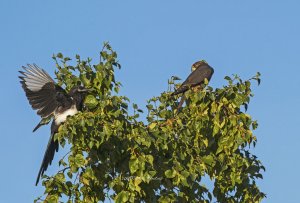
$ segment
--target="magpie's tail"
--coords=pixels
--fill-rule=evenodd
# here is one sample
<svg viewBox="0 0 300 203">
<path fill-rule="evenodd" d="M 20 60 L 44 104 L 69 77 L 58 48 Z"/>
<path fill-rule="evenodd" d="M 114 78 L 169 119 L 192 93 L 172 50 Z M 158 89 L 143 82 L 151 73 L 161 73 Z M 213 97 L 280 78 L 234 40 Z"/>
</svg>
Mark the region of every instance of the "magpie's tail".
<svg viewBox="0 0 300 203">
<path fill-rule="evenodd" d="M 51 128 L 51 135 L 49 140 L 48 143 L 43 159 L 42 163 L 39 170 L 36 182 L 36 184 L 37 186 L 40 179 L 41 175 L 42 177 L 45 171 L 46 171 L 49 165 L 51 165 L 52 161 L 54 157 L 55 151 L 57 152 L 59 147 L 59 144 L 57 140 L 54 140 L 54 136 L 57 131 L 58 127 L 56 126 L 54 122 L 53 121 Z"/>
</svg>

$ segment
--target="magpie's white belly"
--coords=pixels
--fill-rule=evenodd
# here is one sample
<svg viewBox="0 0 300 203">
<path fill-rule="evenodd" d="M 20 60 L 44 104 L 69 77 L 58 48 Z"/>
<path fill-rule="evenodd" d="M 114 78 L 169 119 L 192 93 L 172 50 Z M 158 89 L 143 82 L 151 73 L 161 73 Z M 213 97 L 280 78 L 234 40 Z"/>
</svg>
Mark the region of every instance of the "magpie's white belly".
<svg viewBox="0 0 300 203">
<path fill-rule="evenodd" d="M 62 113 L 56 114 L 55 115 L 55 124 L 59 125 L 60 123 L 64 122 L 67 118 L 67 116 L 71 116 L 75 115 L 78 111 L 76 107 L 76 105 L 73 105 L 71 108 Z"/>
</svg>

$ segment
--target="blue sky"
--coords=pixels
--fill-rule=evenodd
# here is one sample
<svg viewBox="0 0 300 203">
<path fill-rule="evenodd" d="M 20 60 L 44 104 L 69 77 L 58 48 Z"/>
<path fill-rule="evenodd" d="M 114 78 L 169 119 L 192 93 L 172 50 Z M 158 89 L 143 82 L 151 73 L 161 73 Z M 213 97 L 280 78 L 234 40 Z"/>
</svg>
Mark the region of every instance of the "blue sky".
<svg viewBox="0 0 300 203">
<path fill-rule="evenodd" d="M 33 134 L 32 130 L 39 118 L 29 106 L 17 77 L 21 66 L 30 63 L 35 63 L 44 68 L 53 76 L 55 67 L 51 57 L 53 53 L 61 52 L 74 58 L 75 54 L 98 59 L 97 55 L 104 41 L 109 41 L 118 54 L 122 68 L 117 74 L 118 79 L 124 86 L 121 94 L 127 95 L 133 101 L 143 108 L 147 99 L 167 89 L 167 80 L 174 74 L 184 79 L 190 72 L 190 65 L 197 60 L 204 59 L 216 70 L 211 82 L 211 86 L 220 87 L 225 84 L 224 75 L 237 74 L 246 79 L 252 76 L 259 70 L 262 75 L 262 85 L 254 89 L 255 96 L 250 103 L 249 112 L 259 123 L 259 128 L 255 133 L 258 138 L 258 145 L 253 151 L 267 167 L 263 180 L 258 182 L 261 190 L 268 194 L 264 202 L 285 202 L 292 203 L 300 202 L 299 189 L 300 176 L 299 143 L 300 110 L 297 106 L 300 102 L 299 90 L 300 84 L 299 76 L 300 72 L 300 22 L 299 1 L 242 1 L 211 1 L 195 0 L 187 1 L 171 0 L 161 1 L 157 0 L 145 1 L 132 0 L 128 1 L 105 1 L 97 0 L 81 1 L 67 0 L 63 1 L 13 0 L 8 1 L 0 0 L 0 72 L 1 108 L 0 126 L 1 130 L 0 157 L 1 162 L 0 173 L 0 202 L 31 202 L 44 191 L 42 186 L 34 187 L 35 180 L 49 136 L 49 127 L 45 127 Z M 53 163 L 47 172 L 52 173 L 58 168 Z M 63 151 L 57 155 L 63 155 Z"/>
</svg>

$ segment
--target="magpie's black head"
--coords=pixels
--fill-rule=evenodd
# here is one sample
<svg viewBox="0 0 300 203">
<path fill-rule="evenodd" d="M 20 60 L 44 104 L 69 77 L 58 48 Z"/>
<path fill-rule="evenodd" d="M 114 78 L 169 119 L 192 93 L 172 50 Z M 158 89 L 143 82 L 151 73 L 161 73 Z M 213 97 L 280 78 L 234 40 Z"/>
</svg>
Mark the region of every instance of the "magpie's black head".
<svg viewBox="0 0 300 203">
<path fill-rule="evenodd" d="M 83 102 L 86 95 L 90 90 L 90 89 L 85 88 L 81 86 L 77 86 L 73 87 L 69 92 L 69 94 L 73 99 L 73 100 L 75 103 L 78 110 L 81 110 L 83 106 Z"/>
</svg>

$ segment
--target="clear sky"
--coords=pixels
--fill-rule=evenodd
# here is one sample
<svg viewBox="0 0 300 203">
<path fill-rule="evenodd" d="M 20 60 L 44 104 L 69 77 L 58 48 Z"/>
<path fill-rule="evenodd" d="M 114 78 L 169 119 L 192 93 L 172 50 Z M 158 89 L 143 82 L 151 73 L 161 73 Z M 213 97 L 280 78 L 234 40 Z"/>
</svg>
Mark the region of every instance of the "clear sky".
<svg viewBox="0 0 300 203">
<path fill-rule="evenodd" d="M 128 96 L 133 101 L 143 108 L 147 99 L 167 89 L 167 80 L 174 74 L 184 79 L 190 72 L 190 65 L 197 60 L 204 59 L 216 70 L 211 82 L 211 86 L 220 87 L 225 84 L 224 75 L 237 74 L 246 79 L 252 76 L 259 70 L 262 75 L 262 83 L 258 88 L 254 88 L 255 97 L 251 101 L 248 112 L 259 122 L 259 128 L 255 133 L 258 138 L 258 145 L 253 151 L 267 168 L 263 180 L 258 182 L 261 190 L 268 194 L 264 202 L 281 203 L 279 202 L 295 203 L 300 202 L 299 190 L 300 174 L 299 143 L 300 111 L 297 106 L 300 102 L 299 90 L 300 84 L 300 1 L 273 1 L 269 0 L 236 1 L 215 1 L 193 0 L 188 1 L 172 0 L 153 0 L 149 1 L 131 0 L 106 1 L 100 0 L 81 1 L 77 0 L 53 0 L 49 1 L 33 0 L 0 0 L 0 88 L 1 92 L 0 141 L 0 202 L 31 202 L 43 192 L 43 187 L 34 185 L 36 177 L 49 136 L 49 127 L 44 127 L 35 133 L 31 131 L 40 119 L 31 108 L 19 83 L 17 76 L 21 66 L 30 63 L 35 63 L 44 68 L 53 76 L 55 66 L 51 57 L 53 53 L 61 52 L 73 58 L 76 54 L 93 57 L 96 63 L 98 59 L 97 55 L 104 41 L 109 41 L 118 54 L 122 69 L 117 74 L 117 78 L 124 85 L 121 93 Z M 56 159 L 47 172 L 51 173 L 57 170 Z M 63 155 L 63 151 L 57 155 Z"/>
</svg>

